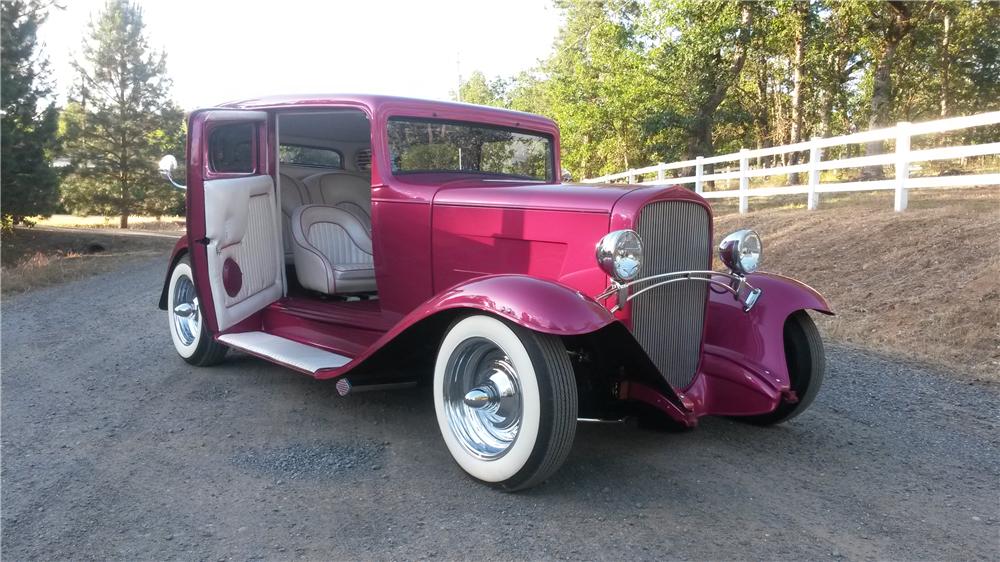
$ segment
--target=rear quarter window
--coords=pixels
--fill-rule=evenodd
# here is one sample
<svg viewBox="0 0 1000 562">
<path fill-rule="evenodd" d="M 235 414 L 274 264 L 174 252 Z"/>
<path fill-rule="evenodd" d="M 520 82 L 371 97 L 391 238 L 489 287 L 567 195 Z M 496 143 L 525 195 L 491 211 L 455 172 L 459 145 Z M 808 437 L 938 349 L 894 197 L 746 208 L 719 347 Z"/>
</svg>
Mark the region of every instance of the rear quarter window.
<svg viewBox="0 0 1000 562">
<path fill-rule="evenodd" d="M 313 147 L 297 145 L 281 144 L 279 147 L 279 159 L 282 164 L 288 164 L 317 167 L 343 169 L 343 159 L 341 153 L 333 149 L 317 147 Z"/>
</svg>

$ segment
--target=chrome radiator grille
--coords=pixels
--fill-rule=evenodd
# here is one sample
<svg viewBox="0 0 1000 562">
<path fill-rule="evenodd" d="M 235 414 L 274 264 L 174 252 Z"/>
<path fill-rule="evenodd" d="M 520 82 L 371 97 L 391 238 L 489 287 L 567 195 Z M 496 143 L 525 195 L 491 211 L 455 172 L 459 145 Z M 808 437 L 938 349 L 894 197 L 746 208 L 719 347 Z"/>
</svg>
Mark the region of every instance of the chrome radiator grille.
<svg viewBox="0 0 1000 562">
<path fill-rule="evenodd" d="M 683 388 L 690 384 L 696 372 L 703 329 L 708 285 L 702 282 L 684 281 L 674 283 L 645 292 L 631 301 L 633 332 L 637 340 L 668 382 L 675 388 Z M 682 201 L 662 201 L 651 203 L 642 209 L 637 230 L 643 242 L 644 260 L 640 277 L 684 270 L 708 270 L 711 265 L 710 219 L 706 210 L 698 204 Z"/>
</svg>

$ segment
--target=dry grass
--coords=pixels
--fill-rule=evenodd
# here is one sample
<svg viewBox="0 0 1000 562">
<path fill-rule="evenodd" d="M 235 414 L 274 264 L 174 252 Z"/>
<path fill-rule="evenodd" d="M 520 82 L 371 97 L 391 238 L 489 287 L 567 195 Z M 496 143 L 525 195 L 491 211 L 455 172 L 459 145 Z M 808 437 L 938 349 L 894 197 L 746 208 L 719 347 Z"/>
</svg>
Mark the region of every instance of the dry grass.
<svg viewBox="0 0 1000 562">
<path fill-rule="evenodd" d="M 175 241 L 173 237 L 144 234 L 132 234 L 49 229 L 43 227 L 27 228 L 18 227 L 11 233 L 2 235 L 2 253 L 0 257 L 0 290 L 5 295 L 19 293 L 117 269 L 126 262 L 138 258 L 160 255 L 172 248 Z"/>
<path fill-rule="evenodd" d="M 900 356 L 933 362 L 991 380 L 1000 380 L 1000 211 L 1000 190 L 995 187 L 957 190 L 911 191 L 909 210 L 899 214 L 892 210 L 892 192 L 864 193 L 824 197 L 817 212 L 804 211 L 804 197 L 769 203 L 769 208 L 751 199 L 751 212 L 743 217 L 734 212 L 733 202 L 716 205 L 716 232 L 719 237 L 742 226 L 759 230 L 765 242 L 764 269 L 800 279 L 820 291 L 829 300 L 838 316 L 821 321 L 821 327 L 829 338 L 889 352 Z"/>
<path fill-rule="evenodd" d="M 120 218 L 116 216 L 90 216 L 54 215 L 48 218 L 40 219 L 36 221 L 37 226 L 68 228 L 118 228 Z M 176 232 L 184 231 L 185 223 L 183 217 L 172 216 L 156 217 L 134 216 L 129 218 L 129 230 Z"/>
</svg>

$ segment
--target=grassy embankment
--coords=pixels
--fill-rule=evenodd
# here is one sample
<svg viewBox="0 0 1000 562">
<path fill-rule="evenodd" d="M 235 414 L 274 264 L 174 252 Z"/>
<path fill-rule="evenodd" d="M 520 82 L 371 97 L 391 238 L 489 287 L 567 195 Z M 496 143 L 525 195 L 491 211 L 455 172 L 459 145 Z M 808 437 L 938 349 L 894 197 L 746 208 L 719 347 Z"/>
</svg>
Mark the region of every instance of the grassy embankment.
<svg viewBox="0 0 1000 562">
<path fill-rule="evenodd" d="M 914 359 L 928 361 L 984 379 L 1000 382 L 1000 187 L 954 190 L 917 190 L 910 193 L 909 209 L 899 214 L 893 211 L 891 192 L 825 195 L 817 211 L 804 211 L 804 196 L 765 203 L 751 199 L 750 214 L 739 216 L 733 199 L 716 205 L 716 235 L 720 236 L 746 226 L 760 231 L 765 246 L 763 269 L 800 279 L 825 294 L 838 316 L 818 320 L 827 338 Z"/>
</svg>

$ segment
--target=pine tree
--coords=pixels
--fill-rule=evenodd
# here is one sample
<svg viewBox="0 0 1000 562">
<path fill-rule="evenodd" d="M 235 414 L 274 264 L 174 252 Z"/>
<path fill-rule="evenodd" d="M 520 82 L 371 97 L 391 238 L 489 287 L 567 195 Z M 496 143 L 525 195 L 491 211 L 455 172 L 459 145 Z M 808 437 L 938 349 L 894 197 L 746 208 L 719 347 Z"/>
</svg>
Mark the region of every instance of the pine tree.
<svg viewBox="0 0 1000 562">
<path fill-rule="evenodd" d="M 141 213 L 158 215 L 175 210 L 179 206 L 180 194 L 173 192 L 156 174 L 156 163 L 163 152 L 175 152 L 180 138 L 181 113 L 170 100 L 168 93 L 171 83 L 166 75 L 165 54 L 151 50 L 145 37 L 141 9 L 126 0 L 111 0 L 97 19 L 91 22 L 83 51 L 83 60 L 74 63 L 79 80 L 72 93 L 65 113 L 64 124 L 67 152 L 73 163 L 73 170 L 65 189 L 65 204 L 76 212 L 120 215 L 120 228 L 127 228 L 130 215 Z"/>
<path fill-rule="evenodd" d="M 47 78 L 48 72 L 47 61 L 39 54 L 36 34 L 47 15 L 48 4 L 37 0 L 12 0 L 3 2 L 0 11 L 0 105 L 2 109 L 2 129 L 0 139 L 2 166 L 0 205 L 5 226 L 27 222 L 29 217 L 50 214 L 56 210 L 59 200 L 59 176 L 49 163 L 57 144 L 57 110 L 51 102 L 39 112 L 39 106 L 52 90 Z"/>
</svg>

